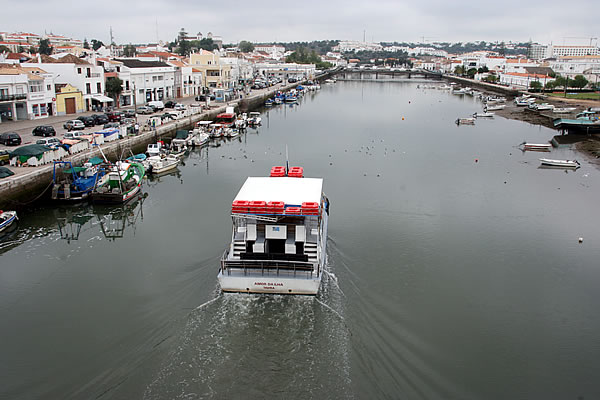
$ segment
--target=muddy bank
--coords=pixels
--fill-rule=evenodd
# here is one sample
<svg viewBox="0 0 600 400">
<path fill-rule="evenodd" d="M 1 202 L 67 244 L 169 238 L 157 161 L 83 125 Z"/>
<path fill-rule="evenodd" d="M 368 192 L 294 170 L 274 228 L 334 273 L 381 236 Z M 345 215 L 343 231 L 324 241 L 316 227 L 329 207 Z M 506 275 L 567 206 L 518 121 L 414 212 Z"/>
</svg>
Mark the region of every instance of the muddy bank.
<svg viewBox="0 0 600 400">
<path fill-rule="evenodd" d="M 548 111 L 543 111 L 539 112 L 525 107 L 517 107 L 514 103 L 515 94 L 504 93 L 507 99 L 505 109 L 493 111 L 496 115 L 515 120 L 523 121 L 531 124 L 544 126 L 549 128 L 554 129 L 553 119 L 558 118 L 575 118 L 576 114 L 591 107 L 600 107 L 600 101 L 571 99 L 548 96 L 541 94 L 535 94 L 538 103 L 542 102 L 551 104 L 557 107 L 575 107 L 578 109 L 572 113 L 558 114 Z M 563 131 L 555 130 L 556 134 L 555 138 L 561 137 L 560 143 L 566 145 L 573 145 L 573 148 L 580 152 L 593 164 L 600 167 L 600 134 L 594 134 L 590 135 L 582 134 L 573 134 L 563 135 Z M 495 95 L 497 94 L 485 87 L 478 87 L 478 89 L 488 95 Z"/>
</svg>

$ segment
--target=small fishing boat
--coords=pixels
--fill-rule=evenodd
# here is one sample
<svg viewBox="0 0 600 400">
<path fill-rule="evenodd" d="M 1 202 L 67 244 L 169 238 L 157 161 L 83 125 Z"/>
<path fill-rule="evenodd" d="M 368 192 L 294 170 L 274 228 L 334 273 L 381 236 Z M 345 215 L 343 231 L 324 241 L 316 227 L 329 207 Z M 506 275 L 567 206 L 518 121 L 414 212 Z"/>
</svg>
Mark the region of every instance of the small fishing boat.
<svg viewBox="0 0 600 400">
<path fill-rule="evenodd" d="M 149 157 L 159 155 L 164 144 L 162 141 L 160 141 L 156 143 L 151 143 L 147 145 L 147 148 L 146 153 Z"/>
<path fill-rule="evenodd" d="M 273 106 L 274 102 L 274 100 L 270 98 L 265 101 L 265 106 L 268 107 Z"/>
<path fill-rule="evenodd" d="M 4 211 L 0 210 L 0 232 L 3 232 L 9 229 L 17 220 L 18 219 L 16 211 Z"/>
<path fill-rule="evenodd" d="M 549 143 L 544 144 L 532 143 L 523 142 L 520 146 L 525 150 L 534 151 L 550 151 L 552 147 L 553 146 Z"/>
<path fill-rule="evenodd" d="M 274 104 L 277 105 L 279 105 L 283 103 L 283 99 L 280 97 L 276 97 L 274 100 Z"/>
<path fill-rule="evenodd" d="M 475 118 L 459 118 L 454 122 L 458 125 L 474 125 L 475 123 Z"/>
<path fill-rule="evenodd" d="M 152 174 L 159 174 L 164 173 L 170 171 L 174 169 L 178 166 L 179 162 L 179 158 L 169 155 L 165 156 L 153 156 L 148 158 L 148 161 L 152 168 L 151 171 Z"/>
<path fill-rule="evenodd" d="M 97 179 L 103 176 L 105 172 L 97 166 L 102 163 L 101 159 L 94 157 L 81 166 L 73 166 L 71 161 L 54 161 L 51 195 L 52 200 L 76 202 L 87 199 L 93 190 L 95 186 Z"/>
<path fill-rule="evenodd" d="M 493 118 L 495 114 L 491 112 L 486 112 L 480 113 L 482 112 L 477 112 L 473 114 L 474 119 L 475 118 Z"/>
<path fill-rule="evenodd" d="M 576 111 L 576 108 L 574 107 L 556 107 L 553 109 L 553 113 L 571 113 Z"/>
<path fill-rule="evenodd" d="M 548 103 L 530 103 L 529 108 L 535 110 L 539 111 L 552 110 L 554 109 L 554 105 L 552 105 Z"/>
<path fill-rule="evenodd" d="M 489 105 L 484 106 L 484 112 L 493 111 L 502 110 L 505 108 L 505 104 L 496 104 L 487 106 Z"/>
<path fill-rule="evenodd" d="M 122 204 L 134 197 L 141 189 L 142 181 L 145 174 L 145 169 L 141 163 L 131 162 L 117 161 L 117 163 L 100 166 L 101 170 L 105 171 L 105 174 L 97 180 L 95 187 L 91 194 L 91 199 L 93 203 L 113 204 Z"/>
<path fill-rule="evenodd" d="M 256 126 L 260 125 L 262 120 L 261 121 L 260 113 L 258 112 L 250 112 L 247 120 L 248 124 L 252 126 Z"/>
<path fill-rule="evenodd" d="M 580 164 L 577 160 L 562 160 L 552 159 L 540 158 L 541 164 L 547 166 L 557 167 L 570 168 L 577 168 L 581 165 Z"/>
</svg>

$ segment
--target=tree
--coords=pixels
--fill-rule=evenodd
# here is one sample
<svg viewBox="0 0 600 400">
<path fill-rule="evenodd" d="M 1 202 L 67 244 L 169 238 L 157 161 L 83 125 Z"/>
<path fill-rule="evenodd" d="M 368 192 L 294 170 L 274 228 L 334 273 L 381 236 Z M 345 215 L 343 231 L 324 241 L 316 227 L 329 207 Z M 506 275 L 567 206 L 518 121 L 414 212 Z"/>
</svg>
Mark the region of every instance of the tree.
<svg viewBox="0 0 600 400">
<path fill-rule="evenodd" d="M 563 77 L 559 75 L 558 74 L 555 78 L 554 83 L 554 87 L 565 87 L 565 86 L 567 83 L 566 79 Z"/>
<path fill-rule="evenodd" d="M 552 90 L 557 86 L 555 81 L 554 80 L 546 82 L 545 87 L 545 89 L 550 90 Z"/>
<path fill-rule="evenodd" d="M 469 78 L 473 79 L 473 78 L 477 73 L 477 69 L 475 68 L 471 68 L 467 71 L 467 76 L 468 74 Z"/>
<path fill-rule="evenodd" d="M 35 47 L 33 46 L 31 46 L 29 50 L 29 53 L 32 54 L 37 54 L 37 51 Z"/>
<path fill-rule="evenodd" d="M 463 75 L 465 73 L 465 69 L 464 66 L 460 65 L 457 65 L 454 70 L 454 74 L 459 75 Z"/>
<path fill-rule="evenodd" d="M 177 41 L 179 42 L 183 40 L 187 37 L 188 33 L 186 32 L 184 28 L 181 28 L 179 34 L 178 32 L 178 36 Z"/>
<path fill-rule="evenodd" d="M 39 54 L 49 55 L 52 54 L 53 48 L 54 47 L 51 47 L 49 43 L 49 39 L 41 39 L 40 42 L 38 49 Z"/>
<path fill-rule="evenodd" d="M 190 42 L 184 39 L 183 39 L 179 41 L 178 46 L 178 51 L 177 49 L 178 54 L 182 56 L 186 56 L 190 54 L 191 50 L 191 46 Z"/>
<path fill-rule="evenodd" d="M 118 98 L 122 92 L 123 90 L 122 86 L 124 82 L 120 79 L 115 77 L 108 77 L 105 83 L 105 89 L 108 95 L 114 99 L 117 103 L 118 105 Z"/>
<path fill-rule="evenodd" d="M 5 53 L 5 52 L 9 53 L 11 52 L 9 48 L 8 47 L 4 45 L 0 45 L 0 53 Z"/>
<path fill-rule="evenodd" d="M 87 40 L 87 38 L 84 38 L 83 47 L 85 49 L 90 49 L 90 46 Z"/>
<path fill-rule="evenodd" d="M 126 57 L 131 57 L 135 56 L 137 51 L 136 50 L 135 46 L 131 45 L 133 44 L 129 44 L 123 47 L 125 48 L 123 49 L 125 58 Z"/>
<path fill-rule="evenodd" d="M 542 87 L 542 83 L 541 83 L 538 81 L 531 81 L 529 87 L 530 85 L 530 88 L 536 91 L 539 91 Z"/>
<path fill-rule="evenodd" d="M 246 53 L 254 51 L 254 46 L 251 42 L 243 40 L 239 42 L 238 47 L 240 51 Z"/>
<path fill-rule="evenodd" d="M 26 51 L 24 47 L 21 45 L 18 47 L 18 53 L 22 53 Z"/>
<path fill-rule="evenodd" d="M 571 82 L 569 86 L 581 89 L 585 87 L 588 83 L 588 80 L 582 75 L 576 75 Z"/>
<path fill-rule="evenodd" d="M 101 47 L 104 46 L 103 42 L 95 39 L 92 39 L 91 41 L 93 50 L 96 51 Z"/>
<path fill-rule="evenodd" d="M 491 83 L 496 83 L 498 79 L 497 76 L 493 75 L 488 75 L 488 76 L 484 78 L 484 81 Z"/>
</svg>

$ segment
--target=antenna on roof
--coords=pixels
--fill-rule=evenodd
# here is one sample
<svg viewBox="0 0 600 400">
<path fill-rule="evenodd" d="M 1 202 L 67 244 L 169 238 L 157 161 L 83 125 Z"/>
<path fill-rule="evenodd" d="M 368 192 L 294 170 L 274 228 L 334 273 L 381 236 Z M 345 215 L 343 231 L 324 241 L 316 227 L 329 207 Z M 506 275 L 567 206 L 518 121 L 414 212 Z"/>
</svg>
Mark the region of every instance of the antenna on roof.
<svg viewBox="0 0 600 400">
<path fill-rule="evenodd" d="M 286 143 L 286 177 L 289 170 L 289 162 L 288 151 L 288 147 Z"/>
</svg>

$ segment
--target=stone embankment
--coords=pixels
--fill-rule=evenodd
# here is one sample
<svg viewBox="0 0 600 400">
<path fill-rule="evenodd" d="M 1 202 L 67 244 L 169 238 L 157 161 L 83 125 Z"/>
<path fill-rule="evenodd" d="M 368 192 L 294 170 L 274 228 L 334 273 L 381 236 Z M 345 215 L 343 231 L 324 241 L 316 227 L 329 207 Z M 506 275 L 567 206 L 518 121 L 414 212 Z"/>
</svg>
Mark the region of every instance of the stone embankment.
<svg viewBox="0 0 600 400">
<path fill-rule="evenodd" d="M 141 129 L 141 134 L 134 136 L 128 136 L 122 139 L 102 145 L 102 152 L 109 158 L 113 160 L 118 159 L 123 155 L 128 156 L 129 151 L 145 149 L 148 143 L 156 142 L 159 138 L 173 136 L 177 129 L 188 129 L 200 120 L 213 120 L 217 114 L 224 112 L 227 107 L 236 107 L 242 112 L 254 110 L 264 105 L 266 99 L 273 96 L 277 91 L 285 91 L 295 87 L 301 83 L 278 85 L 230 102 L 221 104 L 217 107 L 211 107 L 198 113 L 187 116 L 178 120 L 160 125 L 153 129 Z M 36 167 L 10 167 L 16 174 L 0 180 L 0 209 L 18 209 L 26 206 L 41 198 L 52 184 L 53 164 Z M 101 152 L 98 148 L 70 156 L 64 159 L 70 161 L 75 165 L 81 165 L 89 158 L 94 156 L 101 157 Z M 317 79 L 323 79 L 330 75 L 328 73 L 317 77 Z"/>
</svg>

